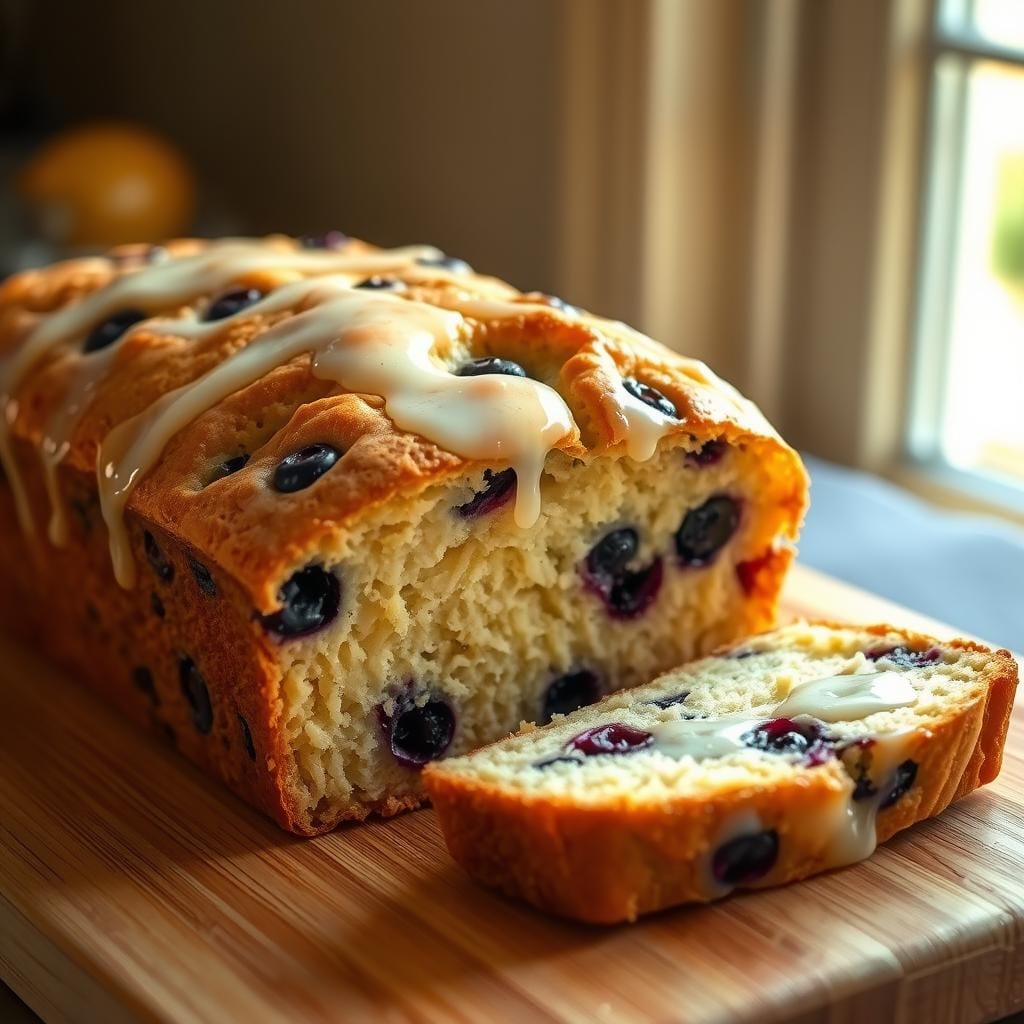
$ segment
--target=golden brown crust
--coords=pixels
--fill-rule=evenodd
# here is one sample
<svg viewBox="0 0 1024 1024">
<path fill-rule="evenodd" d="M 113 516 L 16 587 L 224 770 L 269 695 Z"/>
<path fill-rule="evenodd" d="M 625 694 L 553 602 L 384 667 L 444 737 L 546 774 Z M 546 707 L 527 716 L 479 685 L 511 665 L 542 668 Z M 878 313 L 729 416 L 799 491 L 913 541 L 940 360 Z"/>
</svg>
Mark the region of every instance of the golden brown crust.
<svg viewBox="0 0 1024 1024">
<path fill-rule="evenodd" d="M 477 880 L 552 913 L 591 923 L 606 924 L 635 920 L 639 915 L 683 903 L 707 901 L 706 856 L 726 822 L 745 811 L 755 811 L 765 829 L 774 829 L 780 834 L 779 859 L 763 884 L 786 884 L 829 869 L 815 825 L 834 813 L 835 801 L 849 792 L 850 782 L 837 761 L 801 776 L 800 784 L 729 790 L 712 801 L 688 795 L 648 808 L 628 799 L 585 808 L 568 799 L 538 798 L 428 765 L 424 780 L 453 858 Z M 1006 650 L 992 651 L 972 641 L 956 640 L 943 646 L 990 653 L 985 696 L 956 711 L 928 735 L 918 734 L 905 753 L 919 764 L 915 784 L 900 801 L 877 815 L 877 842 L 943 810 L 950 803 L 994 779 L 998 773 L 1018 676 L 1017 661 Z M 899 635 L 917 650 L 936 642 L 927 636 L 886 625 L 864 627 L 878 636 Z"/>
<path fill-rule="evenodd" d="M 188 383 L 297 309 L 268 316 L 241 317 L 207 339 L 191 340 L 141 327 L 126 338 L 71 438 L 71 448 L 60 469 L 60 489 L 73 510 L 70 546 L 58 551 L 43 538 L 49 508 L 39 472 L 38 449 L 46 422 L 66 396 L 75 358 L 64 346 L 43 359 L 19 388 L 11 441 L 40 534 L 25 552 L 9 488 L 0 483 L 0 556 L 10 568 L 0 603 L 5 622 L 26 621 L 59 659 L 136 719 L 170 726 L 182 751 L 292 831 L 315 833 L 334 827 L 337 811 L 311 819 L 296 797 L 281 720 L 280 673 L 274 643 L 253 619 L 275 609 L 279 584 L 325 541 L 375 507 L 467 472 L 476 465 L 392 424 L 377 397 L 351 394 L 314 377 L 307 357 L 290 362 L 201 415 L 170 442 L 161 461 L 133 492 L 125 516 L 136 560 L 144 561 L 143 536 L 148 531 L 186 577 L 193 559 L 208 571 L 223 599 L 206 603 L 198 586 L 171 594 L 147 579 L 141 592 L 122 593 L 113 580 L 96 502 L 95 465 L 99 445 L 112 428 L 145 409 L 168 390 Z M 530 310 L 513 319 L 467 319 L 467 344 L 472 352 L 517 358 L 555 383 L 575 415 L 582 436 L 571 435 L 560 446 L 574 456 L 622 451 L 625 427 L 609 392 L 608 367 L 629 375 L 641 373 L 675 402 L 682 418 L 676 432 L 705 441 L 719 438 L 755 449 L 777 485 L 777 533 L 795 538 L 806 504 L 806 479 L 797 455 L 781 441 L 754 406 L 702 367 L 614 323 L 587 315 L 569 319 L 554 312 Z M 64 307 L 138 266 L 139 253 L 126 250 L 118 261 L 82 259 L 16 275 L 0 286 L 0 353 L 9 353 L 45 314 Z M 174 678 L 176 663 L 199 650 L 206 652 L 203 661 L 216 721 L 214 740 L 196 733 L 180 694 L 163 693 L 158 715 L 131 683 L 133 667 L 161 667 Z M 265 480 L 282 455 L 327 437 L 338 441 L 346 471 L 331 473 L 313 490 L 283 497 L 269 493 Z M 412 299 L 446 305 L 460 298 L 531 301 L 501 281 L 472 274 L 453 279 L 439 272 L 437 279 L 418 280 L 403 294 Z M 783 549 L 759 567 L 750 602 L 769 626 L 790 553 Z M 242 450 L 253 456 L 245 472 L 211 482 L 213 467 Z M 294 271 L 252 273 L 237 282 L 269 290 L 296 278 Z M 167 245 L 175 256 L 199 252 L 205 243 L 183 239 Z M 147 589 L 167 607 L 158 631 Z M 258 756 L 249 758 L 238 717 L 244 718 Z M 296 243 L 277 237 L 267 243 L 289 252 Z M 403 808 L 391 801 L 374 810 L 392 814 Z M 199 310 L 212 298 L 207 293 L 192 305 Z M 153 311 L 173 318 L 186 309 Z M 103 621 L 88 622 L 86 606 Z M 69 592 L 49 593 L 74 580 Z M 344 812 L 363 817 L 365 807 Z"/>
</svg>

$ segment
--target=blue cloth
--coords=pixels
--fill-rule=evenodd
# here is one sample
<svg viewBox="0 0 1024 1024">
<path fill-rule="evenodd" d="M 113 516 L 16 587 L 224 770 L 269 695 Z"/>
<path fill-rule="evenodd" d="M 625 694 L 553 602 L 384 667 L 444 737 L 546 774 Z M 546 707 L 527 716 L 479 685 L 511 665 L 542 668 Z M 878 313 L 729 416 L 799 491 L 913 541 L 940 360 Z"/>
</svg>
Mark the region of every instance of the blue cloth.
<svg viewBox="0 0 1024 1024">
<path fill-rule="evenodd" d="M 1024 650 L 1024 530 L 995 518 L 941 511 L 886 481 L 810 457 L 804 457 L 812 482 L 810 509 L 799 546 L 801 562 L 997 644 L 1019 651 Z"/>
</svg>

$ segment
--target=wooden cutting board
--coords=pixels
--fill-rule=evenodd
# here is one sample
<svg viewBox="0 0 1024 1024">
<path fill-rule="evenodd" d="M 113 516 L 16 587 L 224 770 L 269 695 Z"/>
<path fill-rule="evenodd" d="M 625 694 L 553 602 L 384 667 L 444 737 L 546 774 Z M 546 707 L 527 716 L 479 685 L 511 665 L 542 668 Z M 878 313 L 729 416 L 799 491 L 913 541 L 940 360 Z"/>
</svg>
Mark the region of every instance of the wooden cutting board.
<svg viewBox="0 0 1024 1024">
<path fill-rule="evenodd" d="M 0 645 L 0 965 L 5 981 L 46 1020 L 356 1021 L 378 1016 L 389 1020 L 760 1021 L 981 1021 L 1024 1008 L 1024 702 L 1017 710 L 999 782 L 891 841 L 871 861 L 787 888 L 739 895 L 714 905 L 667 912 L 630 927 L 601 929 L 556 922 L 478 888 L 449 861 L 430 810 L 354 827 L 310 841 L 284 835 L 167 750 L 144 738 L 36 658 L 9 645 Z M 950 636 L 950 630 L 802 568 L 793 575 L 787 597 L 789 613 L 861 620 L 888 619 Z"/>
</svg>

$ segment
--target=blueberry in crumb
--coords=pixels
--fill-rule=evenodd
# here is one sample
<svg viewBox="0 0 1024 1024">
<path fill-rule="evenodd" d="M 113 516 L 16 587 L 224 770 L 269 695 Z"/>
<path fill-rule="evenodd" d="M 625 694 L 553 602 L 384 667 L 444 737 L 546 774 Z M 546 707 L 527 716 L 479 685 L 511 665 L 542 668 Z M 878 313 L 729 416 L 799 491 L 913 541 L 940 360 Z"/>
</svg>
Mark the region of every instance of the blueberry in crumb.
<svg viewBox="0 0 1024 1024">
<path fill-rule="evenodd" d="M 207 567 L 193 558 L 189 558 L 188 563 L 193 576 L 202 593 L 208 597 L 215 597 L 217 594 L 217 587 L 212 575 Z"/>
<path fill-rule="evenodd" d="M 729 449 L 729 445 L 725 440 L 717 439 L 708 441 L 695 451 L 687 452 L 685 456 L 685 463 L 694 468 L 704 468 L 719 463 Z"/>
<path fill-rule="evenodd" d="M 566 749 L 578 751 L 587 756 L 596 756 L 606 754 L 618 755 L 632 753 L 650 746 L 654 740 L 654 736 L 650 733 L 622 723 L 610 723 L 589 729 L 575 737 L 566 744 Z"/>
<path fill-rule="evenodd" d="M 595 702 L 600 697 L 600 686 L 598 678 L 594 672 L 586 669 L 581 669 L 558 677 L 551 682 L 545 691 L 540 720 L 541 724 L 549 722 L 555 714 L 565 715 Z"/>
<path fill-rule="evenodd" d="M 336 447 L 316 442 L 286 456 L 275 469 L 272 480 L 274 489 L 282 493 L 292 493 L 309 487 L 335 464 L 342 454 Z"/>
<path fill-rule="evenodd" d="M 941 656 L 941 650 L 934 646 L 921 650 L 914 650 L 903 645 L 876 647 L 866 652 L 866 657 L 874 662 L 884 658 L 901 668 L 908 669 L 920 667 L 937 662 Z"/>
<path fill-rule="evenodd" d="M 441 698 L 434 696 L 421 705 L 416 705 L 410 693 L 396 699 L 393 714 L 389 717 L 382 707 L 378 707 L 378 718 L 385 734 L 392 754 L 399 763 L 411 768 L 419 768 L 442 755 L 448 748 L 453 738 L 455 729 L 455 714 L 449 703 Z"/>
<path fill-rule="evenodd" d="M 86 338 L 83 347 L 83 352 L 90 353 L 101 350 L 118 341 L 128 329 L 147 318 L 147 314 L 137 309 L 127 309 L 115 314 L 94 328 Z"/>
<path fill-rule="evenodd" d="M 198 731 L 205 735 L 211 731 L 213 724 L 213 710 L 207 684 L 192 659 L 183 655 L 179 660 L 179 679 L 182 693 L 191 711 L 193 723 Z"/>
<path fill-rule="evenodd" d="M 526 370 L 519 364 L 513 361 L 497 357 L 481 357 L 462 364 L 455 372 L 457 376 L 503 375 L 527 378 Z"/>
<path fill-rule="evenodd" d="M 338 578 L 319 565 L 311 565 L 297 571 L 283 584 L 278 593 L 278 599 L 281 604 L 280 610 L 259 617 L 266 630 L 281 639 L 285 639 L 308 635 L 323 627 L 335 618 L 340 606 L 341 589 Z"/>
<path fill-rule="evenodd" d="M 688 511 L 676 534 L 676 548 L 681 561 L 685 566 L 698 567 L 709 565 L 718 553 L 732 537 L 739 525 L 740 519 L 739 504 L 732 498 L 725 495 L 718 495 L 710 498 L 699 507 Z"/>
<path fill-rule="evenodd" d="M 832 757 L 836 749 L 835 739 L 820 721 L 808 717 L 797 720 L 781 717 L 761 723 L 741 738 L 747 746 L 766 752 L 799 755 L 809 767 L 822 764 Z"/>
<path fill-rule="evenodd" d="M 665 697 L 652 699 L 644 702 L 645 704 L 657 707 L 664 710 L 683 704 L 690 695 L 690 691 L 683 691 Z"/>
<path fill-rule="evenodd" d="M 909 759 L 903 762 L 897 767 L 894 780 L 889 791 L 880 805 L 880 809 L 885 809 L 893 805 L 903 797 L 910 789 L 916 780 L 919 765 L 914 761 Z"/>
<path fill-rule="evenodd" d="M 623 387 L 630 395 L 669 418 L 677 418 L 677 412 L 675 404 L 656 388 L 631 377 L 627 377 L 622 380 Z"/>
<path fill-rule="evenodd" d="M 455 507 L 455 512 L 462 518 L 472 518 L 492 513 L 510 501 L 515 492 L 517 481 L 515 469 L 508 469 L 495 473 L 488 468 L 483 475 L 485 487 L 474 494 L 468 502 Z"/>
<path fill-rule="evenodd" d="M 656 598 L 663 580 L 663 565 L 660 557 L 656 557 L 648 566 L 635 569 L 629 567 L 639 550 L 639 538 L 636 529 L 625 527 L 607 533 L 589 552 L 582 568 L 583 581 L 589 590 L 599 596 L 613 618 L 630 619 L 641 615 Z"/>
<path fill-rule="evenodd" d="M 776 862 L 779 848 L 779 835 L 773 828 L 760 832 L 738 837 L 725 843 L 716 850 L 712 859 L 712 874 L 718 882 L 727 885 L 746 884 L 761 878 L 769 872 Z"/>
<path fill-rule="evenodd" d="M 161 549 L 152 533 L 146 530 L 143 537 L 144 549 L 147 560 L 157 577 L 164 582 L 172 582 L 175 573 L 174 566 Z"/>
</svg>

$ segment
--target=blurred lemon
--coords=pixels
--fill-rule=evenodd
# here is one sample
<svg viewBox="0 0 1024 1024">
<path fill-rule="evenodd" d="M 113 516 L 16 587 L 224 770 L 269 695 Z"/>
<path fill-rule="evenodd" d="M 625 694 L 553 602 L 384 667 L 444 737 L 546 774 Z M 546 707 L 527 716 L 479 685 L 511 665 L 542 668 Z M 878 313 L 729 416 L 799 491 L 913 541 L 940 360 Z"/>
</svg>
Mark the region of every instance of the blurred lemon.
<svg viewBox="0 0 1024 1024">
<path fill-rule="evenodd" d="M 169 142 L 147 129 L 127 124 L 101 123 L 86 125 L 60 133 L 44 144 L 23 170 L 19 183 L 19 192 L 32 208 L 41 231 L 55 244 L 75 248 L 104 248 L 129 241 L 150 242 L 188 232 L 195 210 L 195 180 L 186 160 Z"/>
</svg>

